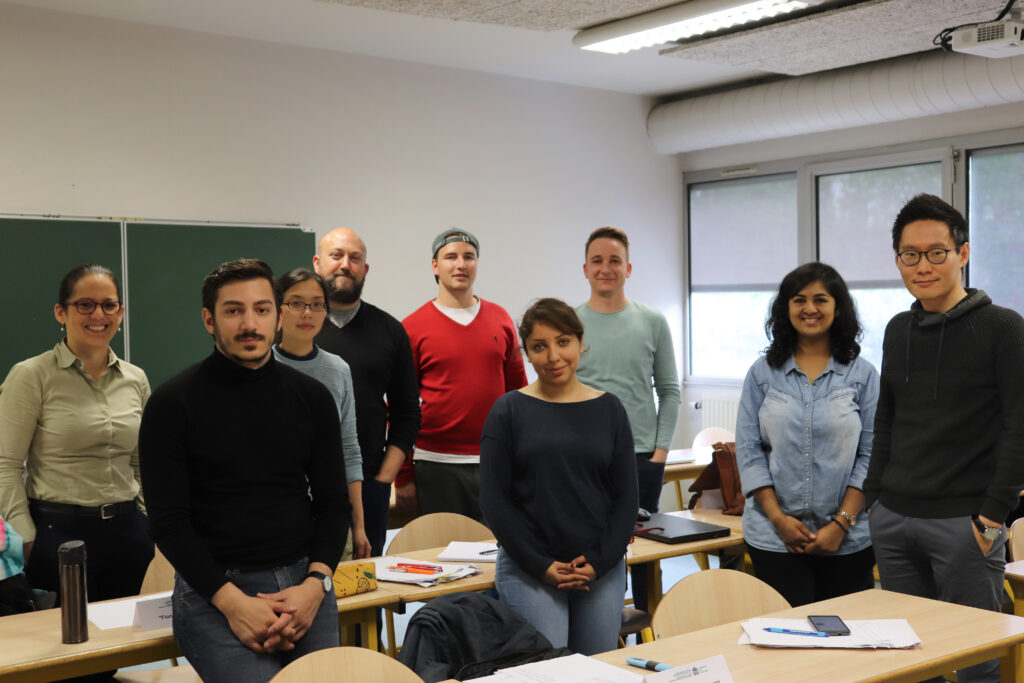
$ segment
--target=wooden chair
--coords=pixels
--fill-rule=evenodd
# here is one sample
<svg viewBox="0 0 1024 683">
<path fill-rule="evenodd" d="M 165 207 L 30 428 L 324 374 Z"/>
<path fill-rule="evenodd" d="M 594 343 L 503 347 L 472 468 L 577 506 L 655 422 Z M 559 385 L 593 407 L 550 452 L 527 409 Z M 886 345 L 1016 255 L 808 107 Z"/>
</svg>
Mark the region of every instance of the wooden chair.
<svg viewBox="0 0 1024 683">
<path fill-rule="evenodd" d="M 681 634 L 789 608 L 789 603 L 775 589 L 758 579 L 743 572 L 725 569 L 714 569 L 694 573 L 680 580 L 664 597 L 656 609 L 652 621 L 652 627 L 642 633 L 644 642 L 651 642 L 656 639 Z"/>
<path fill-rule="evenodd" d="M 114 678 L 119 683 L 200 683 L 201 679 L 191 666 L 179 666 L 176 659 L 171 659 L 169 667 L 160 669 L 118 672 Z M 144 577 L 140 591 L 140 595 L 145 595 L 173 590 L 174 582 L 174 569 L 157 547 L 155 553 Z"/>
<path fill-rule="evenodd" d="M 1014 521 L 1010 526 L 1008 530 L 1009 557 L 1010 561 L 1024 560 L 1024 516 Z"/>
<path fill-rule="evenodd" d="M 308 683 L 312 681 L 323 683 L 358 681 L 387 681 L 391 683 L 423 683 L 423 679 L 403 664 L 383 654 L 365 648 L 353 647 L 335 647 L 310 653 L 296 660 L 285 667 L 271 679 L 271 683 Z"/>
<path fill-rule="evenodd" d="M 454 540 L 471 542 L 486 541 L 494 538 L 493 532 L 484 525 L 469 517 L 453 513 L 432 513 L 414 519 L 403 527 L 393 539 L 386 550 L 385 555 L 399 556 L 407 552 L 443 546 Z M 388 634 L 388 654 L 393 658 L 397 656 L 398 649 L 394 621 L 394 612 L 390 609 L 385 609 L 387 636 Z"/>
</svg>

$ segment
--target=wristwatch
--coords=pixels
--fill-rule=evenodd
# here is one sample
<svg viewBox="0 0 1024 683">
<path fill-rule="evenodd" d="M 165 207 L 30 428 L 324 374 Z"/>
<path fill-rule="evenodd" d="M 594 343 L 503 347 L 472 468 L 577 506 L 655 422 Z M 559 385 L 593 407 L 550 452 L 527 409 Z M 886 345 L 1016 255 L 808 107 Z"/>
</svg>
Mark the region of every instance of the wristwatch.
<svg viewBox="0 0 1024 683">
<path fill-rule="evenodd" d="M 1002 528 L 998 526 L 994 527 L 987 526 L 981 521 L 977 515 L 973 515 L 971 519 L 977 529 L 985 540 L 992 542 L 996 540 L 999 536 Z"/>
<path fill-rule="evenodd" d="M 311 577 L 317 579 L 321 584 L 321 585 L 325 595 L 333 591 L 333 582 L 331 577 L 319 571 L 309 571 L 304 578 L 309 578 Z"/>
</svg>

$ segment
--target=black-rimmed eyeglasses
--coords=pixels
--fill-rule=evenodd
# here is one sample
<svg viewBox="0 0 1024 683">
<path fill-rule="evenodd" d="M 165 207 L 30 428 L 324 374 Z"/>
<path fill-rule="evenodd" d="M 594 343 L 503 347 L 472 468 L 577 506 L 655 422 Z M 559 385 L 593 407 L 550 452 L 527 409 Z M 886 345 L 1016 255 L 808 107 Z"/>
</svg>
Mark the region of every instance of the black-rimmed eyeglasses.
<svg viewBox="0 0 1024 683">
<path fill-rule="evenodd" d="M 931 263 L 936 265 L 944 263 L 947 258 L 949 252 L 956 251 L 956 249 L 933 248 L 925 251 L 907 250 L 899 253 L 897 257 L 902 264 L 909 267 L 917 265 L 920 261 L 922 255 Z"/>
<path fill-rule="evenodd" d="M 307 308 L 313 312 L 318 313 L 323 313 L 326 309 L 326 303 L 322 302 L 316 302 L 308 303 L 297 300 L 293 300 L 284 303 L 291 310 L 295 312 L 304 312 Z"/>
<path fill-rule="evenodd" d="M 73 302 L 68 304 L 74 307 L 81 315 L 89 315 L 93 313 L 98 305 L 104 314 L 113 315 L 119 312 L 123 305 L 121 301 L 107 300 L 100 302 L 87 299 L 84 299 Z"/>
</svg>

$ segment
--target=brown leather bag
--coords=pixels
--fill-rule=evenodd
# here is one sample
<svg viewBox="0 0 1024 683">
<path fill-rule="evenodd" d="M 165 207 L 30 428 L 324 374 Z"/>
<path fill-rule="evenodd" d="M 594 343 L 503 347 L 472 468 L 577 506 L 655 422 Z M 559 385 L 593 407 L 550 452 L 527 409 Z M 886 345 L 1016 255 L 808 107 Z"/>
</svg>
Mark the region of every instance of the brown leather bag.
<svg viewBox="0 0 1024 683">
<path fill-rule="evenodd" d="M 736 458 L 734 442 L 719 442 L 714 445 L 713 460 L 697 478 L 688 490 L 692 492 L 702 493 L 707 490 L 721 489 L 723 504 L 723 514 L 732 515 L 742 515 L 745 505 Z M 690 508 L 693 508 L 700 496 L 691 498 Z"/>
</svg>

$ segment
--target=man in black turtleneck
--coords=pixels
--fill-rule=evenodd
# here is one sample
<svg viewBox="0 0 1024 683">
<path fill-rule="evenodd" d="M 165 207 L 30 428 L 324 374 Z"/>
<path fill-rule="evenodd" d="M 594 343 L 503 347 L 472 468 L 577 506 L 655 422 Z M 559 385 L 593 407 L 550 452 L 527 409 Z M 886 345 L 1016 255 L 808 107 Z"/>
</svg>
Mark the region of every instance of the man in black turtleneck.
<svg viewBox="0 0 1024 683">
<path fill-rule="evenodd" d="M 918 194 L 897 215 L 892 231 L 897 266 L 908 290 L 917 299 L 909 311 L 894 316 L 886 328 L 872 455 L 864 489 L 881 584 L 886 589 L 996 611 L 1000 608 L 1004 572 L 1005 518 L 1016 507 L 1024 481 L 1024 319 L 1012 310 L 994 305 L 983 291 L 963 288 L 962 271 L 969 258 L 967 223 L 959 212 L 936 196 Z M 999 681 L 999 661 L 995 660 L 958 671 L 958 681 Z"/>
<path fill-rule="evenodd" d="M 270 349 L 280 321 L 280 300 L 270 268 L 262 261 L 243 259 L 222 264 L 203 283 L 203 321 L 216 342 L 212 355 L 159 386 L 146 406 L 140 430 L 140 463 L 152 537 L 177 572 L 173 603 L 173 630 L 181 650 L 204 681 L 265 682 L 289 662 L 309 652 L 338 645 L 337 610 L 331 577 L 343 550 L 350 518 L 338 414 L 332 396 L 321 383 L 274 360 Z"/>
</svg>

